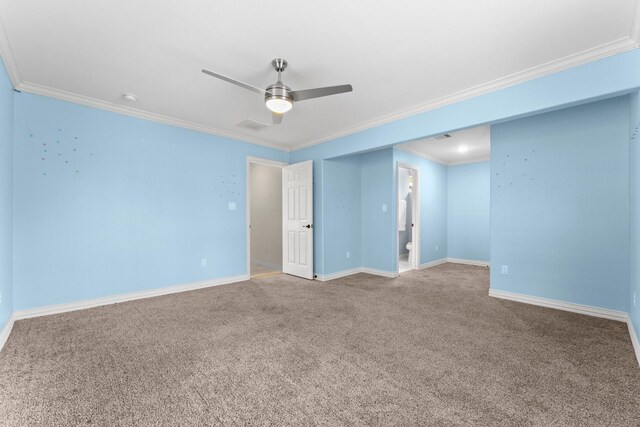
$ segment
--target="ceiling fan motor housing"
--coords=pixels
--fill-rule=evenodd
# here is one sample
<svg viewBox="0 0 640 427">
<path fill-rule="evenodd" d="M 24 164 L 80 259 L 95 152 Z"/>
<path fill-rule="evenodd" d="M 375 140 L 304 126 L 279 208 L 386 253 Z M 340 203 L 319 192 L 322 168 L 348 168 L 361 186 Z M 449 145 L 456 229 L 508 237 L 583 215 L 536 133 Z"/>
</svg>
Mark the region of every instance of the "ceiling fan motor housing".
<svg viewBox="0 0 640 427">
<path fill-rule="evenodd" d="M 280 82 L 271 85 L 266 88 L 265 93 L 265 102 L 272 99 L 276 99 L 289 101 L 292 104 L 294 100 L 290 93 L 291 89 L 287 86 Z"/>
</svg>

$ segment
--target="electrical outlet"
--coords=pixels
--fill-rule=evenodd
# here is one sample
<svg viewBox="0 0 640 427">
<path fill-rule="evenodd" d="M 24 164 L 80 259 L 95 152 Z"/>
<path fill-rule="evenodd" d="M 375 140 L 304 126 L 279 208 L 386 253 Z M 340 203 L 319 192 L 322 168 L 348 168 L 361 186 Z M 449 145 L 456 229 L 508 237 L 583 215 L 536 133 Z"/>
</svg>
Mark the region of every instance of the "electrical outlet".
<svg viewBox="0 0 640 427">
<path fill-rule="evenodd" d="M 350 253 L 348 250 L 346 253 L 346 258 L 349 259 L 350 257 Z"/>
<path fill-rule="evenodd" d="M 205 258 L 201 259 L 201 265 L 202 267 L 206 267 L 207 265 L 207 260 L 208 259 Z"/>
<path fill-rule="evenodd" d="M 502 274 L 507 275 L 509 271 L 508 270 L 508 265 L 502 265 Z"/>
<path fill-rule="evenodd" d="M 634 292 L 633 297 L 633 306 L 636 307 L 636 292 Z"/>
<path fill-rule="evenodd" d="M 438 252 L 439 248 L 438 249 L 438 245 L 435 246 L 435 251 Z"/>
<path fill-rule="evenodd" d="M 2 303 L 2 293 L 0 293 L 0 306 Z M 634 297 L 635 299 L 635 296 Z"/>
</svg>

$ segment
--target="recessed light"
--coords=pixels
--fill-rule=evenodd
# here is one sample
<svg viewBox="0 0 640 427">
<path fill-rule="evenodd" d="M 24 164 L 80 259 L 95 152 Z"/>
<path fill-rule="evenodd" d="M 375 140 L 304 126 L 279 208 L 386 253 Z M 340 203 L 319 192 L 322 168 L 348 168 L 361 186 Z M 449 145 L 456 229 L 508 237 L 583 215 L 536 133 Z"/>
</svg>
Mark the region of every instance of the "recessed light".
<svg viewBox="0 0 640 427">
<path fill-rule="evenodd" d="M 122 96 L 124 99 L 130 102 L 135 102 L 137 99 L 138 98 L 134 95 L 129 93 L 124 93 Z"/>
<path fill-rule="evenodd" d="M 465 153 L 469 151 L 469 150 L 468 146 L 464 145 L 457 147 L 457 152 L 461 153 Z"/>
</svg>

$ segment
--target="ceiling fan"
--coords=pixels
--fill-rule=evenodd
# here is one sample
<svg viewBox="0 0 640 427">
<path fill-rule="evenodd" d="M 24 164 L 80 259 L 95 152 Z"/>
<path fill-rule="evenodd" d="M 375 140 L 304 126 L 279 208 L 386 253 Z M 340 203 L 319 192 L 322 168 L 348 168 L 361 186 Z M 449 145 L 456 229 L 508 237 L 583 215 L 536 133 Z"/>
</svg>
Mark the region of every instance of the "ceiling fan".
<svg viewBox="0 0 640 427">
<path fill-rule="evenodd" d="M 273 60 L 271 64 L 278 73 L 278 78 L 277 82 L 269 86 L 264 90 L 249 84 L 234 79 L 202 68 L 203 73 L 220 79 L 260 94 L 264 96 L 267 108 L 272 111 L 272 116 L 273 124 L 281 124 L 283 115 L 292 108 L 294 101 L 300 101 L 348 92 L 353 90 L 351 85 L 342 85 L 294 91 L 281 82 L 281 74 L 286 68 L 288 64 L 286 60 L 278 58 Z"/>
</svg>

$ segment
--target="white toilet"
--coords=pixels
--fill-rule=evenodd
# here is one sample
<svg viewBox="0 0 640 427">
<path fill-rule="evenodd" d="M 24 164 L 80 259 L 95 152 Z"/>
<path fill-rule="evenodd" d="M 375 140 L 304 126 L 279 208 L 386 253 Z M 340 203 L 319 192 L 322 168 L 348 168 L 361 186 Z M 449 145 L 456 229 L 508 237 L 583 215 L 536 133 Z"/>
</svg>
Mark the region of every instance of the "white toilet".
<svg viewBox="0 0 640 427">
<path fill-rule="evenodd" d="M 413 266 L 414 265 L 413 258 L 413 247 L 412 242 L 408 242 L 406 245 L 406 249 L 409 251 L 408 255 L 408 259 L 409 263 Z"/>
</svg>

